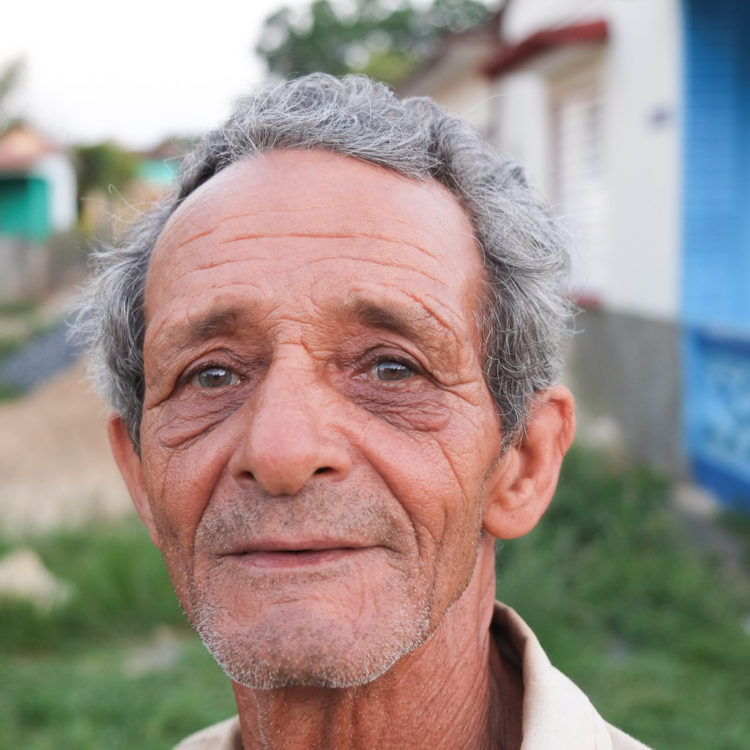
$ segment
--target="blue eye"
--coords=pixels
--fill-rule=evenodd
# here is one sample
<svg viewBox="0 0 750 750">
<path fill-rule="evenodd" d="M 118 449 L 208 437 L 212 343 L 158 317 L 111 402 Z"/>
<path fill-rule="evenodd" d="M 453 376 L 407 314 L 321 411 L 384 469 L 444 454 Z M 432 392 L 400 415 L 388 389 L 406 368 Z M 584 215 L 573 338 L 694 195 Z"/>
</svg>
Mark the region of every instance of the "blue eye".
<svg viewBox="0 0 750 750">
<path fill-rule="evenodd" d="M 372 371 L 376 379 L 383 381 L 400 381 L 410 378 L 414 373 L 412 369 L 406 365 L 396 361 L 387 360 L 375 364 Z"/>
<path fill-rule="evenodd" d="M 193 378 L 197 386 L 201 388 L 212 389 L 230 386 L 238 383 L 239 379 L 237 375 L 229 369 L 221 366 L 209 366 L 197 372 Z"/>
</svg>

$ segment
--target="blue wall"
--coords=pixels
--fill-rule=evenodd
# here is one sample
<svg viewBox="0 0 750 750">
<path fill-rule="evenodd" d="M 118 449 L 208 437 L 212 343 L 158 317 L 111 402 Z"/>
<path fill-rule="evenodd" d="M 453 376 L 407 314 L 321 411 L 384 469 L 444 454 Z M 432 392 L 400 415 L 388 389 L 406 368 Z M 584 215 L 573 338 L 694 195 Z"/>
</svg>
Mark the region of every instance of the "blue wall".
<svg viewBox="0 0 750 750">
<path fill-rule="evenodd" d="M 698 479 L 728 501 L 750 506 L 750 3 L 743 0 L 684 0 L 685 74 L 683 268 L 683 302 L 685 374 L 684 415 L 688 456 Z"/>
</svg>

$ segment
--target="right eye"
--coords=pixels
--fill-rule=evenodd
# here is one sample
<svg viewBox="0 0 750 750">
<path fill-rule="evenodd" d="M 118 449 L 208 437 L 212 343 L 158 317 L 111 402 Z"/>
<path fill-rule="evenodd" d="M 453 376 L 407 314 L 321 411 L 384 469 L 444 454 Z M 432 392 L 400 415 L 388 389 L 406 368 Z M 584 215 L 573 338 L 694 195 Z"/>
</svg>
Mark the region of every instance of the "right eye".
<svg viewBox="0 0 750 750">
<path fill-rule="evenodd" d="M 234 372 L 226 367 L 215 365 L 211 365 L 201 369 L 194 374 L 191 379 L 194 384 L 200 388 L 207 389 L 214 389 L 237 385 L 240 381 L 239 376 Z"/>
</svg>

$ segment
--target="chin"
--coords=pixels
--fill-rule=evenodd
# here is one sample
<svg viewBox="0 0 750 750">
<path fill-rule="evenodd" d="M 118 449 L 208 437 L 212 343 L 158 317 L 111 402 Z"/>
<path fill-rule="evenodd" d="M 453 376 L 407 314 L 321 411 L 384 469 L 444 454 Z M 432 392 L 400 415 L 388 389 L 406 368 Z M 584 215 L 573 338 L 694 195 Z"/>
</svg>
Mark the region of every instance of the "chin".
<svg viewBox="0 0 750 750">
<path fill-rule="evenodd" d="M 219 610 L 211 606 L 194 610 L 193 624 L 209 652 L 234 683 L 253 689 L 269 690 L 292 687 L 347 688 L 369 684 L 389 671 L 401 658 L 417 649 L 430 637 L 430 611 L 420 611 L 412 607 L 401 607 L 389 612 L 373 612 L 365 623 L 349 618 L 338 622 L 330 617 L 293 617 L 281 607 L 275 614 L 242 626 L 236 619 L 218 614 Z"/>
</svg>

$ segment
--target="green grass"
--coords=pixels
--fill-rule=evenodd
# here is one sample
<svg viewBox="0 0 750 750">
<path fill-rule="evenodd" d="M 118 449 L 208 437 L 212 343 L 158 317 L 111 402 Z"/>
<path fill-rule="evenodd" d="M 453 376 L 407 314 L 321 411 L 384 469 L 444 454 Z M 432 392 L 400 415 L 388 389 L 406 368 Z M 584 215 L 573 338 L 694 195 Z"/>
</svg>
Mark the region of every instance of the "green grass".
<svg viewBox="0 0 750 750">
<path fill-rule="evenodd" d="M 0 362 L 14 354 L 26 344 L 29 340 L 46 332 L 55 324 L 51 321 L 45 321 L 40 310 L 38 303 L 32 300 L 20 300 L 9 302 L 0 302 Z"/>
<path fill-rule="evenodd" d="M 183 638 L 179 643 L 178 658 L 172 666 L 136 676 L 128 669 L 128 657 L 137 644 L 115 639 L 94 640 L 78 648 L 33 655 L 17 655 L 6 660 L 0 673 L 0 747 L 59 750 L 67 748 L 137 748 L 141 750 L 164 750 L 195 730 L 235 713 L 230 684 L 196 638 Z"/>
<path fill-rule="evenodd" d="M 4 301 L 0 302 L 0 317 L 26 317 L 35 313 L 38 306 L 35 300 L 28 299 L 22 300 Z"/>
<path fill-rule="evenodd" d="M 26 748 L 30 750 L 88 748 L 134 748 L 152 750 L 168 748 L 190 732 L 235 713 L 230 684 L 187 625 L 179 608 L 159 554 L 136 521 L 59 533 L 24 541 L 27 546 L 32 546 L 48 568 L 73 588 L 68 602 L 44 616 L 29 605 L 4 601 L 0 609 L 0 748 Z M 133 670 L 132 663 L 142 649 L 156 647 L 166 626 L 168 635 L 166 663 L 153 656 L 153 671 Z M 1 540 L 0 555 L 12 548 L 9 540 Z"/>
<path fill-rule="evenodd" d="M 28 339 L 17 334 L 11 334 L 0 337 L 0 361 L 10 356 L 20 349 Z"/>
<path fill-rule="evenodd" d="M 671 514 L 667 502 L 669 487 L 663 479 L 644 470 L 613 470 L 601 456 L 577 449 L 570 455 L 554 502 L 538 528 L 525 538 L 506 543 L 499 557 L 499 597 L 520 611 L 538 635 L 553 663 L 584 689 L 605 718 L 656 748 L 746 750 L 750 736 L 750 635 L 742 630 L 742 621 L 750 612 L 750 602 L 743 599 L 739 582 L 730 580 L 709 558 L 694 547 L 681 523 Z"/>
<path fill-rule="evenodd" d="M 556 500 L 538 528 L 525 538 L 505 543 L 499 557 L 499 597 L 518 609 L 536 631 L 553 662 L 582 686 L 605 717 L 657 748 L 745 750 L 750 736 L 750 638 L 739 625 L 750 609 L 738 586 L 694 547 L 666 505 L 669 487 L 662 478 L 638 469 L 614 470 L 601 456 L 576 449 L 570 456 Z M 43 616 L 28 606 L 3 602 L 0 608 L 0 749 L 168 748 L 191 731 L 232 714 L 235 710 L 229 683 L 185 624 L 158 554 L 139 525 L 135 521 L 26 539 L 56 576 L 70 583 L 74 593 L 67 604 Z M 151 670 L 135 669 L 143 649 L 157 649 L 145 663 Z M 733 525 L 750 539 L 750 524 Z M 12 547 L 9 541 L 0 539 L 0 555 Z"/>
<path fill-rule="evenodd" d="M 22 393 L 21 389 L 17 386 L 0 381 L 0 402 L 7 401 L 11 401 L 17 399 Z"/>
<path fill-rule="evenodd" d="M 56 609 L 49 615 L 41 615 L 29 606 L 5 603 L 0 614 L 0 655 L 8 651 L 45 651 L 108 638 L 124 638 L 148 632 L 159 624 L 187 628 L 178 606 L 159 553 L 152 545 L 145 530 L 133 519 L 123 524 L 65 531 L 28 540 L 49 570 L 72 586 L 72 597 L 66 606 Z M 1 540 L 0 554 L 11 547 L 9 540 Z"/>
<path fill-rule="evenodd" d="M 750 513 L 745 513 L 738 510 L 731 510 L 724 514 L 722 521 L 723 527 L 728 531 L 736 535 L 740 542 L 739 547 L 740 553 L 745 569 L 750 570 Z M 750 611 L 750 604 L 748 608 Z"/>
<path fill-rule="evenodd" d="M 50 324 L 45 324 L 40 320 L 38 308 L 35 302 L 27 301 L 0 303 L 0 364 L 20 350 L 24 345 L 34 337 L 43 333 L 50 328 Z M 22 389 L 15 384 L 0 380 L 0 402 L 13 401 L 22 394 Z M 5 331 L 3 324 L 6 320 L 12 323 L 10 330 Z"/>
</svg>

